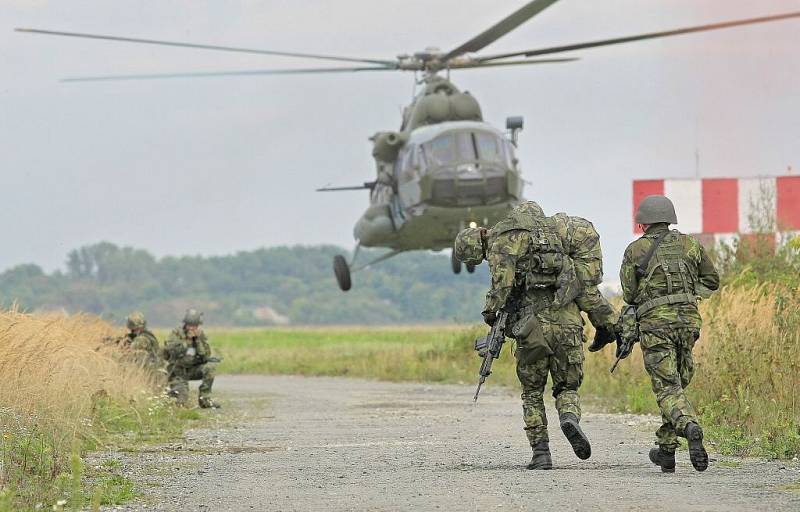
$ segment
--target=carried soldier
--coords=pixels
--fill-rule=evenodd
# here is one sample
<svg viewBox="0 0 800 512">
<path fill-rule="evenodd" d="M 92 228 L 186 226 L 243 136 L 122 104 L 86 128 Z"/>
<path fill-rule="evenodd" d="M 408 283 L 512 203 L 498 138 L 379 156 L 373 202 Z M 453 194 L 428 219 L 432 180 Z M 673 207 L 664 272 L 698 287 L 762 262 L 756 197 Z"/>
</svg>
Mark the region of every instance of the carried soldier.
<svg viewBox="0 0 800 512">
<path fill-rule="evenodd" d="M 625 251 L 620 273 L 624 301 L 629 305 L 623 312 L 620 321 L 623 339 L 617 349 L 617 357 L 624 359 L 629 355 L 634 343 L 639 342 L 643 355 L 645 368 L 651 378 L 652 388 L 662 415 L 662 425 L 656 432 L 656 448 L 651 449 L 648 458 L 664 472 L 675 472 L 675 450 L 678 445 L 678 437 L 687 438 L 691 463 L 698 472 L 708 468 L 708 456 L 703 445 L 703 433 L 696 411 L 684 392 L 695 372 L 692 351 L 699 334 L 702 322 L 697 303 L 697 297 L 704 298 L 719 287 L 719 275 L 700 242 L 690 236 L 669 229 L 669 225 L 678 223 L 673 203 L 664 196 L 652 195 L 643 199 L 634 218 L 644 232 L 643 236 L 630 244 Z"/>
<path fill-rule="evenodd" d="M 184 317 L 183 325 L 173 330 L 165 344 L 162 354 L 168 363 L 168 386 L 169 394 L 175 397 L 179 405 L 186 405 L 189 397 L 189 380 L 200 380 L 198 404 L 201 408 L 216 408 L 220 406 L 211 399 L 211 392 L 219 359 L 212 357 L 211 350 L 205 334 L 201 328 L 202 321 L 202 313 L 194 309 L 188 309 Z"/>
</svg>

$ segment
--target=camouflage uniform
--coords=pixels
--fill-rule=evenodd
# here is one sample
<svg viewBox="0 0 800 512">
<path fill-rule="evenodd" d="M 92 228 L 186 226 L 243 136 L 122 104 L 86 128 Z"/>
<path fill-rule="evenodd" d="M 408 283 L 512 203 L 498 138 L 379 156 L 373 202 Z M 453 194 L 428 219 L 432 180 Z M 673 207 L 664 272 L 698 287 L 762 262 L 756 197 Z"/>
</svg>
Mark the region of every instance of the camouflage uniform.
<svg viewBox="0 0 800 512">
<path fill-rule="evenodd" d="M 129 315 L 127 319 L 127 325 L 130 332 L 120 340 L 120 345 L 133 351 L 131 360 L 137 363 L 157 371 L 162 366 L 162 360 L 160 354 L 160 345 L 157 339 L 153 333 L 146 329 L 146 321 L 144 315 L 139 312 L 134 312 Z"/>
<path fill-rule="evenodd" d="M 161 354 L 160 356 L 161 348 L 159 342 L 153 333 L 147 329 L 140 332 L 130 332 L 123 338 L 122 342 L 124 346 L 136 352 L 134 358 L 134 360 L 150 368 L 156 369 L 160 367 L 162 363 Z"/>
<path fill-rule="evenodd" d="M 169 393 L 176 397 L 178 404 L 185 405 L 189 399 L 189 380 L 202 380 L 199 389 L 199 406 L 204 407 L 214 406 L 210 396 L 215 376 L 217 363 L 207 362 L 211 355 L 211 350 L 204 332 L 198 329 L 196 337 L 188 337 L 185 326 L 174 329 L 165 344 L 163 355 L 168 363 L 167 369 L 169 377 L 168 383 Z"/>
<path fill-rule="evenodd" d="M 514 209 L 507 218 L 493 227 L 488 237 L 486 257 L 490 267 L 492 282 L 486 297 L 484 315 L 496 312 L 505 307 L 510 313 L 506 332 L 516 339 L 517 374 L 522 386 L 523 415 L 527 437 L 532 447 L 549 441 L 543 395 L 549 373 L 553 380 L 553 394 L 559 414 L 572 413 L 578 421 L 581 413 L 578 391 L 583 378 L 583 320 L 573 299 L 580 291 L 572 260 L 565 254 L 553 222 L 530 207 Z M 563 263 L 559 266 L 557 280 L 539 273 L 533 260 L 537 258 L 531 251 L 531 246 L 541 242 L 556 248 Z"/>
<path fill-rule="evenodd" d="M 684 391 L 691 381 L 694 373 L 692 350 L 701 328 L 701 320 L 696 301 L 701 289 L 716 290 L 719 285 L 719 276 L 701 244 L 694 238 L 674 230 L 669 232 L 668 223 L 657 223 L 650 226 L 642 237 L 630 244 L 625 252 L 620 274 L 624 302 L 637 306 L 640 345 L 643 353 L 645 367 L 651 378 L 653 390 L 662 414 L 662 425 L 656 432 L 657 443 L 665 453 L 673 453 L 678 445 L 677 436 L 686 437 L 684 432 L 688 423 L 699 424 L 696 411 L 686 396 Z M 641 279 L 637 277 L 636 270 L 656 238 L 667 233 L 653 255 Z"/>
</svg>

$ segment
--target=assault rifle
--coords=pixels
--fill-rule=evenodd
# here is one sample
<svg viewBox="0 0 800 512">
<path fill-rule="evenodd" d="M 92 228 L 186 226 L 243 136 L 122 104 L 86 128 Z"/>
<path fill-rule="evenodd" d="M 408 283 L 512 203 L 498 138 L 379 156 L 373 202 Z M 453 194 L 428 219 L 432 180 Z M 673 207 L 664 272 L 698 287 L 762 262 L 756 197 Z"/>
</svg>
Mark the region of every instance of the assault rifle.
<svg viewBox="0 0 800 512">
<path fill-rule="evenodd" d="M 482 385 L 491 372 L 493 361 L 499 357 L 505 340 L 505 336 L 506 322 L 508 313 L 502 309 L 497 315 L 488 335 L 475 340 L 475 348 L 483 358 L 479 372 L 480 378 L 474 398 L 474 402 L 476 402 Z"/>
</svg>

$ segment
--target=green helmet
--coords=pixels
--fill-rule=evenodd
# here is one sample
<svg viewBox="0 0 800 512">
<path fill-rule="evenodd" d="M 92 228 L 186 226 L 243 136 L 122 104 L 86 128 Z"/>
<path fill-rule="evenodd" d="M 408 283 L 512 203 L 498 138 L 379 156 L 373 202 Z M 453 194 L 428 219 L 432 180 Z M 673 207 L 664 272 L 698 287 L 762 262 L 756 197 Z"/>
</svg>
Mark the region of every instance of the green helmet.
<svg viewBox="0 0 800 512">
<path fill-rule="evenodd" d="M 132 313 L 128 315 L 127 320 L 127 325 L 128 329 L 142 328 L 146 328 L 146 321 L 145 317 L 143 313 L 137 311 Z"/>
<path fill-rule="evenodd" d="M 203 313 L 195 309 L 191 308 L 192 309 L 187 309 L 183 321 L 184 325 L 193 325 L 195 326 L 203 324 Z"/>
<path fill-rule="evenodd" d="M 677 219 L 673 203 L 667 197 L 660 195 L 649 195 L 641 201 L 635 216 L 636 223 L 649 225 L 659 223 L 677 224 Z"/>
<path fill-rule="evenodd" d="M 478 265 L 485 259 L 485 251 L 482 234 L 484 228 L 478 227 L 473 228 L 471 227 L 460 231 L 456 237 L 454 245 L 454 254 L 457 259 L 468 265 Z"/>
</svg>

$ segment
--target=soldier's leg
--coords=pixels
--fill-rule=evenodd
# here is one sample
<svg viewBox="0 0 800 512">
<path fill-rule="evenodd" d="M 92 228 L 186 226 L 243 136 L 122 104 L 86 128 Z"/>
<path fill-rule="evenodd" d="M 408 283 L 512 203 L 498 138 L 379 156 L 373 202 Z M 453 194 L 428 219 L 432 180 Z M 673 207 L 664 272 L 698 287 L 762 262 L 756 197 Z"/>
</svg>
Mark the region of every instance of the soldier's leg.
<svg viewBox="0 0 800 512">
<path fill-rule="evenodd" d="M 554 356 L 551 362 L 551 371 L 553 379 L 553 395 L 556 401 L 556 408 L 559 412 L 560 426 L 577 456 L 582 459 L 588 459 L 591 455 L 591 448 L 589 440 L 583 432 L 579 425 L 581 414 L 579 390 L 583 377 L 583 335 L 581 331 L 559 328 L 554 328 L 552 332 L 554 339 Z"/>
<path fill-rule="evenodd" d="M 201 407 L 212 407 L 215 405 L 211 400 L 211 392 L 216 373 L 216 363 L 206 363 L 200 367 L 200 373 L 201 383 L 199 389 L 199 403 Z"/>
<path fill-rule="evenodd" d="M 667 332 L 653 332 L 643 331 L 640 335 L 640 343 L 643 354 L 645 368 L 650 376 L 652 387 L 663 417 L 672 427 L 675 434 L 685 436 L 684 431 L 688 423 L 697 423 L 697 414 L 694 408 L 687 398 L 683 389 L 684 375 L 687 370 L 682 371 L 679 365 L 684 365 L 688 363 L 682 354 L 680 338 L 677 333 Z M 658 440 L 659 444 L 666 451 L 673 451 L 678 441 L 672 441 L 669 428 L 663 426 L 659 431 L 661 435 Z"/>
<path fill-rule="evenodd" d="M 547 421 L 543 399 L 543 394 L 547 380 L 549 364 L 549 357 L 534 359 L 529 358 L 531 351 L 519 347 L 516 352 L 517 362 L 517 374 L 522 386 L 523 417 L 527 436 L 533 452 L 531 462 L 527 465 L 527 469 L 534 470 L 548 470 L 552 468 L 552 461 L 549 449 L 549 439 L 547 429 Z"/>
<path fill-rule="evenodd" d="M 182 376 L 173 376 L 168 383 L 168 394 L 176 399 L 176 404 L 183 406 L 188 402 L 189 392 L 189 384 L 187 379 Z"/>
<path fill-rule="evenodd" d="M 543 395 L 547 380 L 549 365 L 549 358 L 543 358 L 531 361 L 526 359 L 525 349 L 518 348 L 516 352 L 517 362 L 516 371 L 522 387 L 523 418 L 525 425 L 525 429 L 530 445 L 534 446 L 540 442 L 548 442 L 547 421 L 543 399 Z"/>
</svg>

